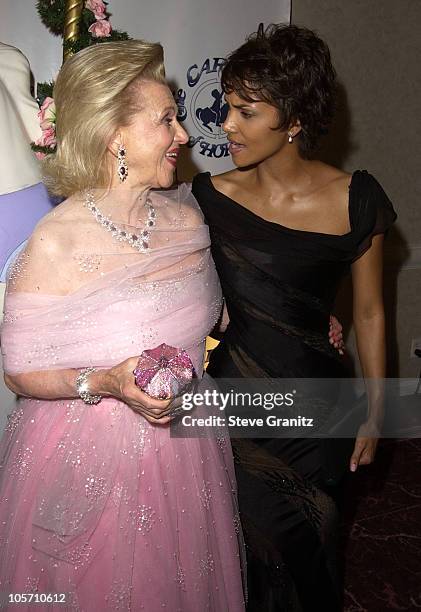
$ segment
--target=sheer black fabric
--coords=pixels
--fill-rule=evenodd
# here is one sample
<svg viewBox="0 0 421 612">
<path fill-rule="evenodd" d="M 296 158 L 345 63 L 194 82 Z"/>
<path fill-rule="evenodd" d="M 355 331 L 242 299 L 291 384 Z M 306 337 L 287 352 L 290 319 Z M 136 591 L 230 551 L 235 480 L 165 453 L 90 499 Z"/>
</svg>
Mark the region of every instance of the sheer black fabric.
<svg viewBox="0 0 421 612">
<path fill-rule="evenodd" d="M 263 219 L 215 189 L 208 173 L 199 174 L 193 181 L 193 192 L 201 207 L 210 229 L 212 249 L 230 319 L 223 341 L 212 353 L 208 371 L 215 378 L 270 377 L 338 378 L 347 376 L 343 360 L 328 341 L 329 318 L 340 282 L 352 263 L 368 249 L 374 235 L 386 232 L 396 217 L 392 206 L 378 182 L 364 170 L 353 173 L 349 191 L 350 233 L 334 235 L 292 229 Z M 340 609 L 340 591 L 336 575 L 335 547 L 337 512 L 324 472 L 326 447 L 317 439 L 243 439 L 233 441 L 241 513 L 248 549 L 249 611 L 264 612 L 322 609 L 326 612 Z M 350 449 L 349 441 L 336 443 L 337 463 L 345 469 Z"/>
</svg>

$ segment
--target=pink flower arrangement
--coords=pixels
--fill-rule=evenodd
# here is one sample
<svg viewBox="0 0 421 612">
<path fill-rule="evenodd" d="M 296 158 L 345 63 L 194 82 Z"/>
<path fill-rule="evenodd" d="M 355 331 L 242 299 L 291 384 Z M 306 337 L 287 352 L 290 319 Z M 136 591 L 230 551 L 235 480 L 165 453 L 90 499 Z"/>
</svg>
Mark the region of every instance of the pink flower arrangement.
<svg viewBox="0 0 421 612">
<path fill-rule="evenodd" d="M 55 130 L 56 113 L 54 101 L 52 97 L 46 97 L 38 113 L 42 134 L 40 138 L 35 143 L 35 145 L 46 147 L 52 150 L 51 153 L 55 149 L 57 144 Z M 42 152 L 36 152 L 36 157 L 39 159 L 43 159 L 46 154 Z"/>
<path fill-rule="evenodd" d="M 101 0 L 86 0 L 85 8 L 89 10 L 94 13 L 94 15 L 97 20 L 101 20 L 106 18 L 105 14 L 106 10 L 105 3 Z"/>
<path fill-rule="evenodd" d="M 105 19 L 101 19 L 92 24 L 87 30 L 92 34 L 93 37 L 100 38 L 105 37 L 109 37 L 111 33 L 111 24 Z"/>
<path fill-rule="evenodd" d="M 38 113 L 40 124 L 42 131 L 42 135 L 32 146 L 38 159 L 42 160 L 46 155 L 55 151 L 57 144 L 55 127 L 56 119 L 56 113 L 54 101 L 52 97 L 46 97 Z M 112 28 L 106 13 L 106 3 L 102 0 L 86 0 L 85 4 L 85 8 L 93 13 L 96 21 L 87 29 L 93 38 L 103 38 L 111 36 Z M 37 151 L 35 147 L 43 148 L 45 151 Z M 52 5 L 54 0 L 51 0 Z"/>
<path fill-rule="evenodd" d="M 56 117 L 56 111 L 54 101 L 52 97 L 46 97 L 38 113 L 38 117 L 40 122 L 41 129 L 46 130 L 55 125 Z"/>
<path fill-rule="evenodd" d="M 96 38 L 101 38 L 110 36 L 112 30 L 111 25 L 107 18 L 106 13 L 106 8 L 105 3 L 101 0 L 87 0 L 85 6 L 89 10 L 95 15 L 96 22 L 91 25 L 88 29 L 92 36 Z"/>
<path fill-rule="evenodd" d="M 43 145 L 52 148 L 54 148 L 57 144 L 55 132 L 55 128 L 52 124 L 51 127 L 50 127 L 43 132 Z"/>
</svg>

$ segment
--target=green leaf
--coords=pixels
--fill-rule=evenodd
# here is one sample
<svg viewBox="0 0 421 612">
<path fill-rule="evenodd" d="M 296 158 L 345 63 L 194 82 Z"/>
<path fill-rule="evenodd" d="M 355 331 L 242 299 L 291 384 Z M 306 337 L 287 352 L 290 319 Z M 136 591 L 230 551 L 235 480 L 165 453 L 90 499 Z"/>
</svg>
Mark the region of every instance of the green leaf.
<svg viewBox="0 0 421 612">
<path fill-rule="evenodd" d="M 37 10 L 42 21 L 49 31 L 58 36 L 63 36 L 65 15 L 65 0 L 38 0 L 37 5 Z"/>
<path fill-rule="evenodd" d="M 46 97 L 53 97 L 53 94 L 54 82 L 45 82 L 41 83 L 37 83 L 37 100 L 39 105 L 42 106 L 43 103 Z"/>
</svg>

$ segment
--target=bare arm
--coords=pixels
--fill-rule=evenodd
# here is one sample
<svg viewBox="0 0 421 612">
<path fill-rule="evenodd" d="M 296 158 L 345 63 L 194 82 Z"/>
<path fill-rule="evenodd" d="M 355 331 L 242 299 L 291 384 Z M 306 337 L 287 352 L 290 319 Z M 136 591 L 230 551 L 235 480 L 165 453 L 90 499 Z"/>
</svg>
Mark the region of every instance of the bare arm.
<svg viewBox="0 0 421 612">
<path fill-rule="evenodd" d="M 376 433 L 381 427 L 383 415 L 384 391 L 383 379 L 386 373 L 385 340 L 385 321 L 383 299 L 383 234 L 373 237 L 372 245 L 365 254 L 352 265 L 353 295 L 353 317 L 359 357 L 363 374 L 366 381 L 369 409 L 367 421 L 361 427 L 357 436 L 354 453 L 351 458 L 350 467 L 351 471 L 355 471 L 359 464 L 367 464 L 373 461 L 378 439 L 369 436 Z"/>
<path fill-rule="evenodd" d="M 25 373 L 14 375 L 5 374 L 4 379 L 7 386 L 14 394 L 21 396 L 42 399 L 74 398 L 78 397 L 76 390 L 76 378 L 80 370 L 74 369 L 68 369 L 64 370 L 42 371 Z M 90 388 L 94 388 L 90 380 Z"/>
<path fill-rule="evenodd" d="M 98 370 L 90 375 L 88 380 L 90 394 L 116 398 L 125 403 L 133 410 L 143 415 L 149 422 L 164 424 L 171 420 L 168 416 L 170 401 L 158 400 L 152 398 L 142 391 L 135 385 L 133 371 L 136 366 L 138 358 L 132 357 L 109 369 Z M 23 373 L 12 376 L 5 374 L 6 385 L 17 395 L 42 399 L 79 398 L 76 388 L 76 378 L 81 370 L 75 369 L 66 369 Z"/>
</svg>

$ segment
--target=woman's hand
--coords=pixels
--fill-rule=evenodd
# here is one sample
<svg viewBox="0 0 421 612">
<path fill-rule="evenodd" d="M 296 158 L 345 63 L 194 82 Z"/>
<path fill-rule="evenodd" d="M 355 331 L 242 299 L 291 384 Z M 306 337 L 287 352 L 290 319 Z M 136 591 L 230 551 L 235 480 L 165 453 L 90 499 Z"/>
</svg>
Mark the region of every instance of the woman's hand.
<svg viewBox="0 0 421 612">
<path fill-rule="evenodd" d="M 151 397 L 136 386 L 133 371 L 137 367 L 138 357 L 132 357 L 107 370 L 98 370 L 89 377 L 89 383 L 90 393 L 94 394 L 107 395 L 117 398 L 126 404 L 133 410 L 146 418 L 150 423 L 155 424 L 164 425 L 171 421 L 170 408 L 171 400 L 159 400 Z"/>
<path fill-rule="evenodd" d="M 133 371 L 138 363 L 138 357 L 132 357 L 109 369 L 99 369 L 89 375 L 88 380 L 88 386 L 90 395 L 112 396 L 122 401 L 135 411 L 142 415 L 152 424 L 167 424 L 171 419 L 171 400 L 158 400 L 151 397 L 136 386 Z M 5 375 L 5 381 L 8 387 L 15 393 L 20 396 L 42 399 L 48 399 L 79 398 L 76 387 L 76 379 L 81 370 L 70 368 L 69 369 L 27 372 L 15 375 Z"/>
<path fill-rule="evenodd" d="M 344 353 L 345 346 L 343 341 L 342 326 L 334 315 L 330 315 L 329 340 L 330 344 L 331 344 L 338 350 L 339 354 L 343 355 Z"/>
<path fill-rule="evenodd" d="M 359 465 L 367 465 L 373 462 L 374 460 L 378 442 L 378 436 L 379 434 L 377 429 L 368 423 L 363 423 L 358 430 L 353 453 L 350 460 L 350 471 L 355 472 Z"/>
</svg>

